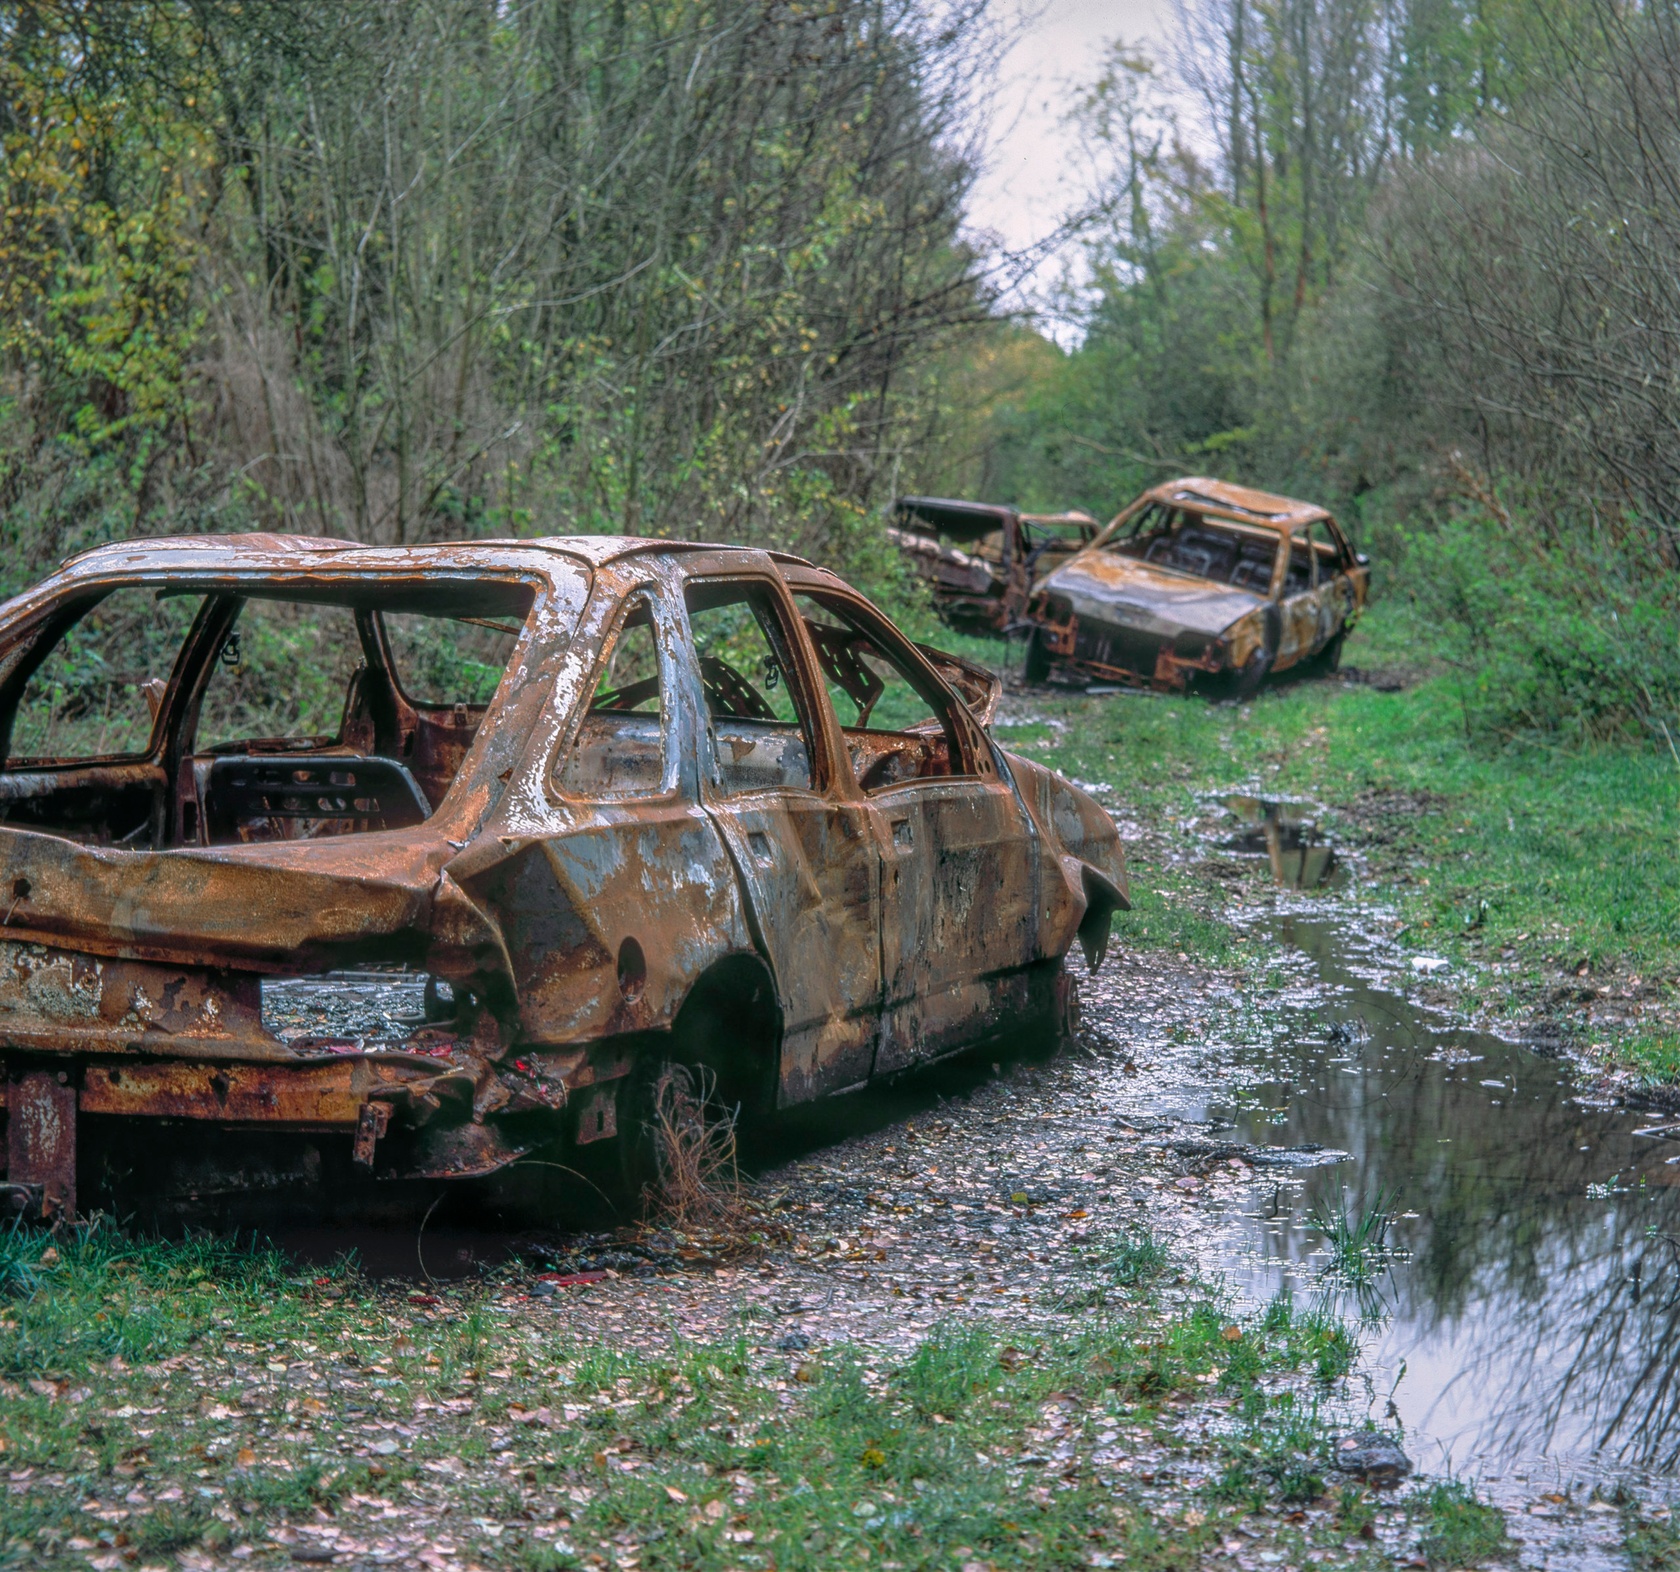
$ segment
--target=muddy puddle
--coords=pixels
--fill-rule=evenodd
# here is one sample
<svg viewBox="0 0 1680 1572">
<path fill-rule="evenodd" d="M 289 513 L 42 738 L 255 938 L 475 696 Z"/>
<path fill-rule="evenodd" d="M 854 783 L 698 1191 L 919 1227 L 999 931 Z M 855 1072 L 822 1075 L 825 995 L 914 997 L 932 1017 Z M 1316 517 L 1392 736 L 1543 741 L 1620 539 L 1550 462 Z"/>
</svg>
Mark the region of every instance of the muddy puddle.
<svg viewBox="0 0 1680 1572">
<path fill-rule="evenodd" d="M 1313 890 L 1331 884 L 1340 870 L 1334 848 L 1320 830 L 1314 809 L 1308 804 L 1264 799 L 1239 793 L 1222 798 L 1222 805 L 1241 828 L 1219 843 L 1220 850 L 1265 861 L 1277 885 L 1290 890 Z"/>
<path fill-rule="evenodd" d="M 1595 1100 L 1566 1062 L 1455 1023 L 1414 997 L 1416 982 L 1442 963 L 1403 958 L 1350 928 L 1338 901 L 1283 894 L 1263 929 L 1285 947 L 1287 984 L 1268 995 L 1238 1000 L 1228 1039 L 1165 1047 L 1157 1073 L 1136 1082 L 1135 1107 L 1196 1124 L 1208 1166 L 1226 1147 L 1247 1152 L 1262 1186 L 1206 1191 L 1215 1226 L 1200 1242 L 1205 1266 L 1258 1302 L 1280 1293 L 1327 1304 L 1361 1330 L 1373 1414 L 1403 1424 L 1411 1454 L 1425 1470 L 1473 1477 L 1509 1504 L 1552 1489 L 1571 1496 L 1563 1517 L 1621 1482 L 1669 1494 L 1680 1457 L 1680 1122 Z M 1312 885 L 1310 853 L 1335 858 L 1299 813 L 1244 798 L 1228 802 L 1236 828 L 1221 850 L 1267 857 L 1285 890 Z M 1358 1234 L 1363 1222 L 1382 1243 L 1337 1257 L 1333 1236 Z"/>
</svg>

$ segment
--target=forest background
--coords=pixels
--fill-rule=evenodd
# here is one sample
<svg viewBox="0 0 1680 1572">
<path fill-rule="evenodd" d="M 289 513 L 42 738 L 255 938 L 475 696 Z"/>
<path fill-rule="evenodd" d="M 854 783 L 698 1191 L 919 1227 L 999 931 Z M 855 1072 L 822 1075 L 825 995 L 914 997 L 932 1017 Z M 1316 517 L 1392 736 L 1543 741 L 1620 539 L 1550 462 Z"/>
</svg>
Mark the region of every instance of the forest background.
<svg viewBox="0 0 1680 1572">
<path fill-rule="evenodd" d="M 819 558 L 912 613 L 915 595 L 882 537 L 882 505 L 905 489 L 1111 514 L 1145 483 L 1209 471 L 1325 501 L 1344 517 L 1434 657 L 1457 669 L 1466 728 L 1484 739 L 1675 746 L 1680 708 L 1680 6 L 1653 0 L 1183 0 L 1163 62 L 1115 48 L 1103 76 L 1070 105 L 1090 157 L 1090 199 L 1068 224 L 1085 266 L 1056 305 L 1070 350 L 1006 307 L 1013 277 L 1040 259 L 1002 256 L 964 225 L 1000 31 L 981 0 L 365 0 L 347 7 L 264 0 L 0 0 L 0 588 L 18 589 L 71 550 L 126 534 L 271 527 L 395 543 L 479 535 L 626 531 L 768 543 Z"/>
</svg>

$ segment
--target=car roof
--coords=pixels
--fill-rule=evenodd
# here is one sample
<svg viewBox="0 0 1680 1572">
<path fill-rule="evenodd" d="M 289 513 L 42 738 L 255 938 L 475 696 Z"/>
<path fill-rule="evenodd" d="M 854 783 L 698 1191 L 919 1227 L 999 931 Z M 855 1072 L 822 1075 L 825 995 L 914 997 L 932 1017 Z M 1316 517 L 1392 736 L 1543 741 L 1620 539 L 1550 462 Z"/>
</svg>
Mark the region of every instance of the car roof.
<svg viewBox="0 0 1680 1572">
<path fill-rule="evenodd" d="M 1318 505 L 1206 477 L 1184 477 L 1150 489 L 1144 496 L 1145 500 L 1190 507 L 1259 528 L 1271 528 L 1283 534 L 1291 534 L 1318 520 L 1330 518 L 1329 511 Z"/>
<path fill-rule="evenodd" d="M 194 570 L 216 567 L 286 571 L 304 564 L 325 566 L 325 560 L 341 554 L 355 554 L 389 571 L 516 566 L 519 558 L 534 550 L 560 555 L 597 567 L 630 555 L 706 552 L 752 552 L 756 548 L 650 537 L 590 535 L 441 542 L 402 547 L 383 546 L 327 537 L 260 532 L 146 537 L 94 547 L 67 559 L 61 566 L 90 572 L 114 566 L 130 570 L 167 568 L 178 559 L 192 557 Z M 774 560 L 800 564 L 803 559 L 771 551 Z"/>
</svg>

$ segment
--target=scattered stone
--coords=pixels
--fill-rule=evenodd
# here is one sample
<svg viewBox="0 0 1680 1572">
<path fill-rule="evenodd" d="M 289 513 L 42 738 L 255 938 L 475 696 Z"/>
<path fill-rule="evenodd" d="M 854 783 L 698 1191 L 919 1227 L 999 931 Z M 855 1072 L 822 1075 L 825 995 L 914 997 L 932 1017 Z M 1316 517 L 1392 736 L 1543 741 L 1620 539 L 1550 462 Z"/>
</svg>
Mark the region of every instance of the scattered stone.
<svg viewBox="0 0 1680 1572">
<path fill-rule="evenodd" d="M 1395 1487 L 1412 1472 L 1412 1463 L 1392 1437 L 1376 1431 L 1363 1431 L 1342 1437 L 1336 1443 L 1332 1453 L 1332 1465 L 1336 1470 L 1362 1479 L 1376 1488 Z"/>
<path fill-rule="evenodd" d="M 801 1352 L 810 1348 L 811 1340 L 809 1336 L 802 1332 L 795 1330 L 787 1333 L 775 1344 L 778 1350 L 784 1352 Z"/>
</svg>

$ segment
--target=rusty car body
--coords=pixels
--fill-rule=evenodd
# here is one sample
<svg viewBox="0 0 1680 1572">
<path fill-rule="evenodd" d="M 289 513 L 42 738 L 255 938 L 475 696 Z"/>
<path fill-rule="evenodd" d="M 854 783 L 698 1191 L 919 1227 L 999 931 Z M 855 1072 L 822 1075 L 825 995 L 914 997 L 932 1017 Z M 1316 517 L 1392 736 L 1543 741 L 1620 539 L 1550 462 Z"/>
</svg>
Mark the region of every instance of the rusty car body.
<svg viewBox="0 0 1680 1572">
<path fill-rule="evenodd" d="M 952 624 L 1005 632 L 1024 614 L 1033 585 L 1095 536 L 1100 526 L 1090 515 L 1076 511 L 1054 514 L 1025 513 L 1011 506 L 922 496 L 898 497 L 888 537 L 930 589 L 936 608 Z"/>
<path fill-rule="evenodd" d="M 1070 946 L 1098 963 L 1127 882 L 1115 826 L 1093 800 L 1044 768 L 1003 752 L 982 723 L 998 686 L 987 672 L 913 645 L 865 598 L 820 567 L 755 550 L 597 537 L 385 549 L 314 538 L 248 535 L 136 541 L 92 550 L 0 609 L 0 1058 L 4 1068 L 6 1194 L 17 1209 L 67 1217 L 82 1199 L 121 1207 L 142 1190 L 214 1205 L 244 1197 L 395 1194 L 405 1181 L 569 1177 L 590 1156 L 628 1165 L 655 1074 L 672 1062 L 712 1075 L 729 1106 L 764 1114 L 892 1076 L 1015 1026 L 1067 1020 Z"/>
<path fill-rule="evenodd" d="M 1193 683 L 1246 696 L 1269 675 L 1311 662 L 1327 672 L 1337 668 L 1344 638 L 1367 600 L 1370 567 L 1328 511 L 1316 505 L 1203 477 L 1187 477 L 1145 491 L 1082 549 L 1046 576 L 1031 599 L 1026 675 L 1038 681 L 1058 669 L 1101 680 L 1181 691 Z"/>
</svg>

